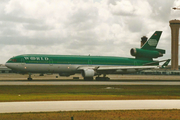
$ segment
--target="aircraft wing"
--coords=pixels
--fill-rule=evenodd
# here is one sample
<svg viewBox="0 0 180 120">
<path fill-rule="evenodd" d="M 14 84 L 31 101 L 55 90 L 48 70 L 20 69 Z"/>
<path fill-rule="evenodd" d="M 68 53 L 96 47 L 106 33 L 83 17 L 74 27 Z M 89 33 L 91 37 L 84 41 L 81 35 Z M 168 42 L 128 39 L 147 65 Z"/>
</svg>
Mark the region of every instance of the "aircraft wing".
<svg viewBox="0 0 180 120">
<path fill-rule="evenodd" d="M 86 66 L 87 67 L 83 66 L 81 67 L 80 67 L 76 70 L 82 70 L 91 69 L 97 72 L 98 73 L 105 74 L 112 73 L 116 73 L 125 74 L 132 73 L 143 70 L 152 69 L 157 69 L 160 67 L 156 66 L 95 66 L 97 67 L 89 66 L 90 67 Z"/>
<path fill-rule="evenodd" d="M 81 66 L 76 69 L 78 70 L 82 70 L 91 69 L 97 72 L 98 73 L 123 73 L 123 74 L 136 72 L 139 71 L 151 69 L 159 69 L 160 67 L 163 68 L 167 66 L 170 61 L 170 59 L 166 59 L 168 60 L 157 61 L 145 64 L 146 65 L 140 66 Z M 162 66 L 157 66 L 153 65 L 153 66 L 150 64 L 154 64 L 158 62 L 159 64 L 159 62 L 163 62 L 166 61 Z"/>
<path fill-rule="evenodd" d="M 110 70 L 122 70 L 135 69 L 139 70 L 150 69 L 155 69 L 160 67 L 156 66 L 108 66 L 104 67 L 106 66 L 102 66 L 98 68 L 97 71 Z"/>
</svg>

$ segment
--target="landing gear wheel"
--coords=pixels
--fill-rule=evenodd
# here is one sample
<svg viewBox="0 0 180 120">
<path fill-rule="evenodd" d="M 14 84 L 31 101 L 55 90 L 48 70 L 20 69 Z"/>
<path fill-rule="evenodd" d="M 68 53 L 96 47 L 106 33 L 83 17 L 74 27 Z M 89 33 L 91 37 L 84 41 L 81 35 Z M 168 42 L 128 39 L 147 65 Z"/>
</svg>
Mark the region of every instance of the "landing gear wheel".
<svg viewBox="0 0 180 120">
<path fill-rule="evenodd" d="M 105 81 L 106 79 L 107 81 L 111 79 L 109 77 L 105 77 Z"/>
<path fill-rule="evenodd" d="M 107 81 L 111 79 L 108 77 L 96 77 L 96 80 L 99 81 Z"/>
<path fill-rule="evenodd" d="M 84 77 L 84 80 L 87 81 L 93 81 L 93 77 Z"/>
<path fill-rule="evenodd" d="M 27 78 L 28 81 L 32 81 L 32 78 Z"/>
<path fill-rule="evenodd" d="M 31 74 L 32 73 L 29 73 L 29 77 L 27 79 L 28 81 L 32 81 Z"/>
</svg>

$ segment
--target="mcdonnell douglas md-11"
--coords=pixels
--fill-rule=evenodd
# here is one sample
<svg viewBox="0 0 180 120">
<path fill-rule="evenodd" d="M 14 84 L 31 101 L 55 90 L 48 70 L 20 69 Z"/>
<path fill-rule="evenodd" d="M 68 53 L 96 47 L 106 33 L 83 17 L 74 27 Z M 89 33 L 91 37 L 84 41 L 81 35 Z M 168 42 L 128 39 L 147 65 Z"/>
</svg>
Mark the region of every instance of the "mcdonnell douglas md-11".
<svg viewBox="0 0 180 120">
<path fill-rule="evenodd" d="M 96 80 L 109 80 L 110 78 L 105 75 L 112 74 L 128 74 L 148 69 L 155 69 L 160 67 L 159 64 L 160 62 L 167 61 L 162 65 L 164 66 L 168 65 L 170 59 L 161 61 L 154 61 L 153 58 L 157 58 L 163 56 L 164 53 L 165 55 L 165 50 L 161 49 L 157 49 L 156 47 L 159 41 L 162 31 L 156 31 L 144 44 L 141 48 L 131 48 L 130 52 L 132 56 L 135 56 L 135 58 L 116 57 L 110 56 L 95 56 L 65 55 L 58 55 L 36 54 L 25 54 L 16 56 L 11 58 L 7 61 L 5 65 L 9 68 L 15 71 L 17 71 L 21 73 L 28 73 L 29 75 L 28 80 L 32 80 L 31 75 L 31 74 L 36 73 L 44 74 L 47 73 L 57 73 L 61 76 L 68 76 L 73 75 L 77 73 L 81 73 L 84 78 L 84 80 L 93 80 L 93 77 L 96 76 Z"/>
</svg>

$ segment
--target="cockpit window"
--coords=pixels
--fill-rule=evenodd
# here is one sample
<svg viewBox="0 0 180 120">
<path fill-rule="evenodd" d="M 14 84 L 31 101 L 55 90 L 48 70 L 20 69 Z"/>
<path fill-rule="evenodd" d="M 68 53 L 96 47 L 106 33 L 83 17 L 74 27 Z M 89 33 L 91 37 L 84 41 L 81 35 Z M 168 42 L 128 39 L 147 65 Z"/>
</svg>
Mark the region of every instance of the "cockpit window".
<svg viewBox="0 0 180 120">
<path fill-rule="evenodd" d="M 9 61 L 13 62 L 17 62 L 17 60 L 15 59 L 9 59 Z"/>
</svg>

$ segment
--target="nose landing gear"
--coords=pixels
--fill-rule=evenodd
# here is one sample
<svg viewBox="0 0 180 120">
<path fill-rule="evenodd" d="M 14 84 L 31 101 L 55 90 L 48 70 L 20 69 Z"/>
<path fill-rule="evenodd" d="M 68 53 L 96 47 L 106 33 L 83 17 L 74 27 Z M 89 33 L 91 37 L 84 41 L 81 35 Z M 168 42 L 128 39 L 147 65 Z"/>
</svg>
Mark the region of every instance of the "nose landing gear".
<svg viewBox="0 0 180 120">
<path fill-rule="evenodd" d="M 27 79 L 28 81 L 32 81 L 31 75 L 33 74 L 29 73 L 29 77 Z"/>
</svg>

